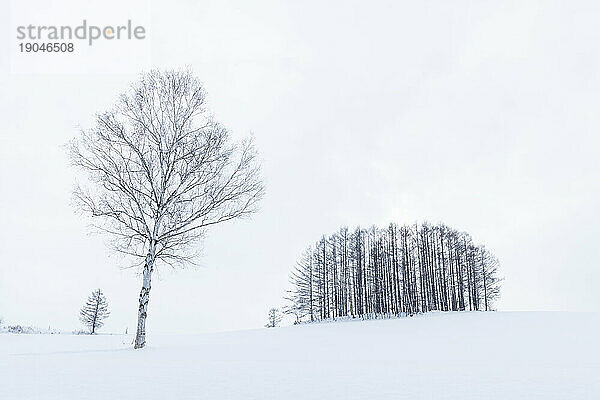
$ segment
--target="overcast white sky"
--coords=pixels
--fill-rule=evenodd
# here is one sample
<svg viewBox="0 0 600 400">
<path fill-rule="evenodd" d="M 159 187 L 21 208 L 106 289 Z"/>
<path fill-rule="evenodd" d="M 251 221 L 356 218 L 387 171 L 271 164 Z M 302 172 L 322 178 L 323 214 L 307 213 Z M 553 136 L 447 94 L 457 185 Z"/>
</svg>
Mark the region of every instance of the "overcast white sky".
<svg viewBox="0 0 600 400">
<path fill-rule="evenodd" d="M 281 305 L 289 271 L 305 246 L 341 226 L 442 221 L 468 233 L 494 251 L 501 262 L 505 280 L 499 307 L 503 310 L 600 310 L 598 246 L 600 223 L 599 151 L 600 147 L 600 6 L 595 2 L 515 2 L 301 1 L 276 2 L 218 1 L 123 2 L 111 0 L 92 5 L 77 1 L 2 1 L 0 53 L 0 314 L 7 321 L 69 330 L 81 328 L 76 317 L 84 299 L 96 286 L 105 290 L 112 312 L 104 331 L 121 332 L 134 327 L 141 279 L 106 249 L 103 238 L 87 235 L 86 222 L 79 219 L 69 204 L 74 176 L 60 147 L 78 132 L 78 126 L 88 126 L 94 114 L 111 106 L 119 92 L 145 68 L 191 66 L 205 84 L 212 111 L 238 138 L 253 132 L 262 155 L 268 192 L 260 212 L 250 221 L 233 222 L 209 230 L 200 268 L 162 272 L 152 287 L 148 324 L 150 333 L 210 331 L 261 327 L 269 307 Z M 73 55 L 56 54 L 18 55 L 15 26 L 28 23 L 79 25 L 84 17 L 97 25 L 120 24 L 129 18 L 147 28 L 147 38 L 144 42 L 84 45 Z"/>
</svg>

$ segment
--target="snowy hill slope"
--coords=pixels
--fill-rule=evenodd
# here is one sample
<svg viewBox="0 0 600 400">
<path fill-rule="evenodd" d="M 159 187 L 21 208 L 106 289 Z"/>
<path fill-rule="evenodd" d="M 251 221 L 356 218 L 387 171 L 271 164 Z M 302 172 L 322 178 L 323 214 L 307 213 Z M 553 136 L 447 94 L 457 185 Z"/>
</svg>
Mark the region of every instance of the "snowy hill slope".
<svg viewBox="0 0 600 400">
<path fill-rule="evenodd" d="M 0 399 L 339 399 L 600 399 L 600 314 L 523 312 L 525 313 L 438 313 L 394 320 L 352 321 L 212 334 L 149 337 L 149 348 L 139 351 L 130 350 L 131 337 L 115 335 L 81 336 L 59 335 L 0 335 Z"/>
</svg>

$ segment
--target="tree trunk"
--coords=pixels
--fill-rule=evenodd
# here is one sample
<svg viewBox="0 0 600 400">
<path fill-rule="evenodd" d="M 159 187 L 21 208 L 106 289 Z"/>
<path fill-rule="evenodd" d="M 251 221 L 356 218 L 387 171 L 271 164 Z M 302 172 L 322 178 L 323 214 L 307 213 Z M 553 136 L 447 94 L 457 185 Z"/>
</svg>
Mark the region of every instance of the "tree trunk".
<svg viewBox="0 0 600 400">
<path fill-rule="evenodd" d="M 146 329 L 145 329 L 150 290 L 151 288 L 151 276 L 153 271 L 154 257 L 154 250 L 152 246 L 146 258 L 143 273 L 143 283 L 139 299 L 138 319 L 136 337 L 134 347 L 136 349 L 143 348 L 146 343 Z"/>
<path fill-rule="evenodd" d="M 100 300 L 98 293 L 96 296 L 96 301 L 94 315 L 92 323 L 92 332 L 90 333 L 94 334 L 95 332 L 96 327 L 97 323 L 98 312 Z"/>
</svg>

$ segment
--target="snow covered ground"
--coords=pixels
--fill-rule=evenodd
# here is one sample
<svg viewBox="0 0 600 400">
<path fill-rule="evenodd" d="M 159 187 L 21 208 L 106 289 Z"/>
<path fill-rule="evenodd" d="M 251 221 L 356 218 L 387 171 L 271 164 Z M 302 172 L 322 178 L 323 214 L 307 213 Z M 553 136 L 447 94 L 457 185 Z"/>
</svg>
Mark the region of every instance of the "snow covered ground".
<svg viewBox="0 0 600 400">
<path fill-rule="evenodd" d="M 0 399 L 8 399 L 344 399 L 600 399 L 600 315 L 585 313 L 502 312 L 498 313 L 437 313 L 410 318 L 369 321 L 349 321 L 280 328 L 197 335 L 157 336 L 150 332 L 149 347 L 141 351 L 131 350 L 131 336 L 113 335 L 83 336 L 61 335 L 0 335 Z"/>
</svg>

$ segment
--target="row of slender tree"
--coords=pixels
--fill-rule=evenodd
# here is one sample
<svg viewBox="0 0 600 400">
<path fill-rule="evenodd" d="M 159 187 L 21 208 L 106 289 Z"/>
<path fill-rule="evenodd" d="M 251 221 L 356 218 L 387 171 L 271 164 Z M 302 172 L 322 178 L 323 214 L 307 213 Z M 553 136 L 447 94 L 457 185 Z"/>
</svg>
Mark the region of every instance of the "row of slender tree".
<svg viewBox="0 0 600 400">
<path fill-rule="evenodd" d="M 498 273 L 499 262 L 490 251 L 483 246 L 475 245 L 470 235 L 451 228 L 443 224 L 434 225 L 426 223 L 403 227 L 393 223 L 384 229 L 377 228 L 349 230 L 345 227 L 328 237 L 324 236 L 313 246 L 308 247 L 291 273 L 290 279 L 292 286 L 286 297 L 289 302 L 285 309 L 286 313 L 294 315 L 297 322 L 307 320 L 311 321 L 344 317 L 365 317 L 411 315 L 435 310 L 448 311 L 481 310 L 492 310 L 494 300 L 499 296 L 500 280 Z"/>
</svg>

